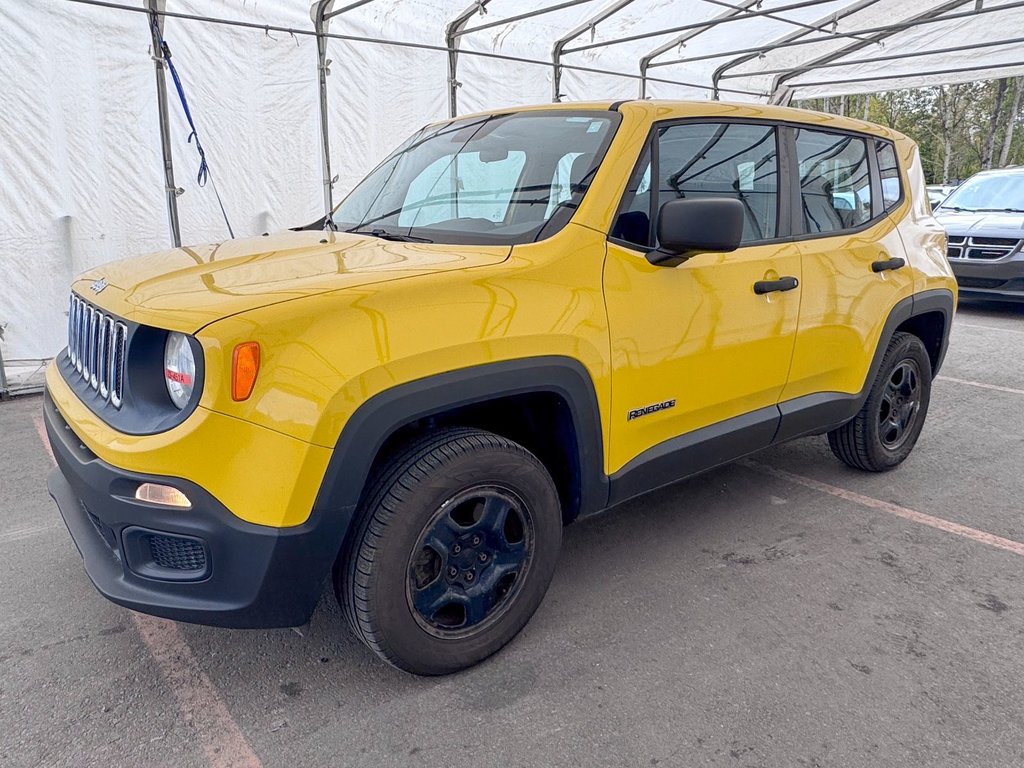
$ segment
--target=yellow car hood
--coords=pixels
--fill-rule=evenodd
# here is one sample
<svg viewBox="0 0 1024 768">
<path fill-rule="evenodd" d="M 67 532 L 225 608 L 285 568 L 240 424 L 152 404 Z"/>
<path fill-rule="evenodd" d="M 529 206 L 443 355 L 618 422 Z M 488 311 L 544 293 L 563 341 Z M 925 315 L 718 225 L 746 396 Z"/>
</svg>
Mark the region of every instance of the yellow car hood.
<svg viewBox="0 0 1024 768">
<path fill-rule="evenodd" d="M 429 273 L 495 264 L 508 258 L 512 247 L 393 242 L 362 235 L 316 231 L 286 232 L 197 247 L 185 247 L 109 263 L 81 275 L 74 285 L 74 290 L 89 301 L 117 315 L 149 325 L 192 333 L 213 321 L 254 308 L 321 293 Z"/>
</svg>

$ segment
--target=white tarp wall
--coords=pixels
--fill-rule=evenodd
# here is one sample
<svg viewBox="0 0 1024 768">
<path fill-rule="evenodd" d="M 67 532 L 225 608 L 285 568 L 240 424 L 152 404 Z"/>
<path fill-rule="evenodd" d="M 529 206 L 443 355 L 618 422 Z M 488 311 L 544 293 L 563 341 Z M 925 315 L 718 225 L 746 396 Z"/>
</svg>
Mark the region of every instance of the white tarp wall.
<svg viewBox="0 0 1024 768">
<path fill-rule="evenodd" d="M 565 45 L 563 64 L 624 73 L 607 74 L 565 69 L 559 86 L 562 100 L 637 98 L 641 58 L 650 57 L 648 97 L 710 99 L 717 81 L 723 99 L 768 101 L 773 93 L 809 97 L 980 79 L 1024 73 L 1024 45 L 1004 41 L 1024 37 L 1024 0 L 984 0 L 977 16 L 977 0 L 641 0 L 480 0 L 459 41 L 459 113 L 552 99 L 552 44 L 576 29 L 580 33 Z M 2 0 L 0 9 L 0 353 L 8 361 L 52 357 L 64 344 L 68 284 L 74 275 L 93 265 L 170 245 L 147 14 L 56 0 Z M 237 236 L 306 224 L 323 215 L 316 39 L 311 36 L 167 17 L 164 34 L 182 78 L 213 174 Z M 329 134 L 336 201 L 410 131 L 448 115 L 447 52 L 330 38 Z M 444 47 L 446 26 L 470 5 L 469 0 L 373 0 L 330 20 L 329 33 L 398 40 Z M 195 243 L 224 239 L 227 233 L 211 187 L 196 184 L 198 160 L 172 82 L 167 78 L 176 185 L 186 190 L 178 200 L 182 242 Z M 168 12 L 218 17 L 312 32 L 309 0 L 166 0 Z M 962 16 L 897 32 L 877 30 L 902 22 L 933 19 L 941 14 Z M 891 56 L 975 43 L 987 47 L 900 59 Z M 474 31 L 478 27 L 555 5 L 559 10 Z M 538 60 L 535 64 L 474 56 L 472 51 Z M 819 67 L 830 56 L 859 64 Z M 144 0 L 120 0 L 139 9 Z"/>
</svg>

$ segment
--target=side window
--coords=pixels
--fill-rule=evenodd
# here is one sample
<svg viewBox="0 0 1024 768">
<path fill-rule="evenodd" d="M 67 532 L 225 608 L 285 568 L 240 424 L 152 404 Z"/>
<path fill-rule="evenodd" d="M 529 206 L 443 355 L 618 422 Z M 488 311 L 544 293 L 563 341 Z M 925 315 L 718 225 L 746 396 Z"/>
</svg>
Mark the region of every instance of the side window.
<svg viewBox="0 0 1024 768">
<path fill-rule="evenodd" d="M 901 183 L 894 145 L 888 141 L 876 140 L 875 145 L 880 178 L 884 210 L 889 211 L 897 204 L 901 196 Z"/>
<path fill-rule="evenodd" d="M 621 203 L 620 208 L 611 232 L 611 237 L 629 242 L 642 247 L 650 247 L 651 223 L 650 219 L 651 201 L 651 170 L 650 149 L 649 145 L 639 162 Z"/>
<path fill-rule="evenodd" d="M 740 200 L 746 209 L 742 242 L 753 242 L 775 238 L 777 233 L 779 172 L 775 127 L 758 124 L 734 123 L 685 123 L 660 128 L 656 134 L 658 163 L 652 176 L 648 149 L 646 164 L 641 161 L 622 202 L 611 236 L 649 248 L 652 189 L 656 195 L 654 212 L 670 200 L 726 197 Z"/>
<path fill-rule="evenodd" d="M 462 218 L 486 219 L 493 222 L 500 222 L 505 219 L 511 199 L 525 165 L 526 155 L 524 151 L 509 151 L 500 157 L 483 157 L 481 152 L 463 153 L 456 157 L 450 155 L 439 158 L 429 165 L 410 183 L 398 221 L 400 226 L 428 226 L 434 223 Z"/>
<path fill-rule="evenodd" d="M 871 220 L 871 186 L 865 138 L 805 129 L 796 131 L 796 148 L 799 170 L 801 202 L 806 233 L 829 233 L 854 228 Z"/>
</svg>

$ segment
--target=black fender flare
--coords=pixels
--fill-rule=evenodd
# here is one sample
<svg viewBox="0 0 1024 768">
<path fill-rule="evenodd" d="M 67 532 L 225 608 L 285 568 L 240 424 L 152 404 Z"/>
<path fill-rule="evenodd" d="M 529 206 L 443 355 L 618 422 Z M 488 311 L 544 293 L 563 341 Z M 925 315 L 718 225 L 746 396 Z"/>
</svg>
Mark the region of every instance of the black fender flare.
<svg viewBox="0 0 1024 768">
<path fill-rule="evenodd" d="M 608 502 L 608 481 L 603 469 L 603 445 L 600 412 L 594 384 L 588 370 L 576 359 L 562 356 L 543 356 L 490 363 L 451 371 L 398 385 L 375 395 L 361 405 L 344 426 L 328 465 L 313 507 L 313 515 L 331 521 L 330 527 L 337 526 L 339 545 L 347 533 L 375 458 L 387 439 L 399 429 L 418 420 L 464 406 L 513 395 L 544 392 L 559 395 L 568 404 L 576 435 L 576 447 L 579 472 L 579 517 L 603 509 Z"/>
<path fill-rule="evenodd" d="M 838 427 L 855 417 L 867 399 L 888 345 L 898 328 L 913 317 L 935 312 L 941 313 L 944 321 L 940 343 L 932 373 L 937 375 L 947 351 L 955 304 L 954 294 L 949 289 L 932 289 L 903 298 L 891 310 L 882 329 L 865 381 L 860 392 L 853 394 L 834 392 L 814 393 L 779 403 L 781 420 L 773 442 L 775 444 L 812 434 L 822 434 Z"/>
</svg>

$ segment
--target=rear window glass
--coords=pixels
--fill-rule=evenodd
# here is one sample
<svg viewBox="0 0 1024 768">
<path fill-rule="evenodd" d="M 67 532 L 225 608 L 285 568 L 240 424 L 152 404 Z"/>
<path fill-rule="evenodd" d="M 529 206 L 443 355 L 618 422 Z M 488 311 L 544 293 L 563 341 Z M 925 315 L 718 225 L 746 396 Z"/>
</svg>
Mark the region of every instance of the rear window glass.
<svg viewBox="0 0 1024 768">
<path fill-rule="evenodd" d="M 894 145 L 886 141 L 876 141 L 876 154 L 881 182 L 881 187 L 884 210 L 889 211 L 898 203 L 901 195 L 899 172 Z"/>
<path fill-rule="evenodd" d="M 870 177 L 865 139 L 855 136 L 799 128 L 796 135 L 796 146 L 799 169 L 801 200 L 805 231 L 811 234 L 837 232 L 858 227 L 872 219 Z"/>
</svg>

